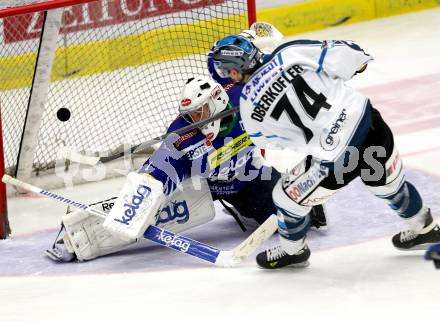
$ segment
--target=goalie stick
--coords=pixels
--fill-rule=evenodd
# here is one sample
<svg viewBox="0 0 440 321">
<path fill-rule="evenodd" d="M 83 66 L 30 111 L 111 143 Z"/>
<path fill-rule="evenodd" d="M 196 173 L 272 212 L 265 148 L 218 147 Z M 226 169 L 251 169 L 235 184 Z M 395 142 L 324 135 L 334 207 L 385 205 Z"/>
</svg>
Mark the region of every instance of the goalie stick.
<svg viewBox="0 0 440 321">
<path fill-rule="evenodd" d="M 231 250 L 222 250 L 214 247 L 174 233 L 156 226 L 150 225 L 144 233 L 144 238 L 177 251 L 191 255 L 208 262 L 224 267 L 232 267 L 237 265 L 245 258 L 251 254 L 266 240 L 275 232 L 278 226 L 276 215 L 271 215 L 268 219 L 241 243 Z M 48 191 L 21 181 L 6 174 L 1 178 L 4 183 L 16 186 L 26 190 L 77 208 L 100 217 L 105 217 L 105 213 L 100 211 L 80 202 L 67 198 L 53 192 Z"/>
<path fill-rule="evenodd" d="M 140 144 L 135 145 L 129 148 L 113 155 L 101 157 L 91 156 L 81 154 L 77 152 L 72 149 L 65 147 L 61 150 L 61 154 L 64 158 L 69 159 L 76 162 L 88 165 L 93 166 L 100 162 L 105 163 L 122 157 L 128 154 L 128 155 L 140 153 L 146 150 L 153 145 L 160 142 L 172 134 L 181 134 L 196 128 L 199 128 L 213 121 L 226 117 L 235 113 L 239 112 L 239 107 L 235 107 L 225 111 L 199 122 L 188 125 L 179 129 L 162 135 L 146 141 Z"/>
</svg>

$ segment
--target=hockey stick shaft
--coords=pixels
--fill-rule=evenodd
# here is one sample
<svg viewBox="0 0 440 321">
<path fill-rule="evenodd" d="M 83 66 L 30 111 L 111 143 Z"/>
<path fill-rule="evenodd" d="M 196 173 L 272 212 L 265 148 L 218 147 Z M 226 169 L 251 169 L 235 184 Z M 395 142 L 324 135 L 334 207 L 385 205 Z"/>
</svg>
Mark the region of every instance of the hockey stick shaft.
<svg viewBox="0 0 440 321">
<path fill-rule="evenodd" d="M 135 145 L 134 153 L 140 152 L 153 145 L 163 140 L 167 137 L 172 134 L 177 134 L 179 135 L 193 129 L 199 128 L 207 124 L 220 119 L 224 118 L 233 114 L 239 112 L 239 107 L 235 107 L 237 108 L 232 108 L 228 110 L 221 112 L 218 114 L 204 120 L 189 125 L 178 129 L 172 132 L 167 133 L 160 136 L 152 139 L 136 146 Z"/>
<path fill-rule="evenodd" d="M 243 259 L 252 253 L 267 239 L 273 234 L 277 227 L 276 216 L 274 214 L 246 239 L 231 251 L 223 251 L 219 249 L 192 239 L 174 233 L 156 226 L 150 225 L 144 233 L 144 238 L 177 251 L 188 254 L 208 262 L 223 266 L 232 266 L 237 264 Z M 3 182 L 43 196 L 65 204 L 85 211 L 93 215 L 105 218 L 106 214 L 87 205 L 60 195 L 40 188 L 24 182 L 5 174 L 2 179 Z M 220 262 L 218 259 L 221 254 L 226 254 L 226 252 L 232 253 L 231 260 Z"/>
<path fill-rule="evenodd" d="M 100 162 L 105 163 L 122 157 L 128 155 L 140 153 L 144 151 L 153 145 L 162 141 L 172 134 L 177 134 L 179 135 L 194 129 L 199 128 L 209 123 L 214 121 L 231 115 L 235 113 L 239 112 L 239 108 L 237 107 L 225 111 L 218 114 L 214 116 L 199 122 L 191 124 L 174 131 L 170 132 L 149 140 L 140 144 L 135 145 L 119 153 L 109 156 L 101 157 L 87 156 L 81 155 L 72 151 L 66 152 L 66 157 L 74 161 L 78 161 L 85 164 L 93 166 Z"/>
</svg>

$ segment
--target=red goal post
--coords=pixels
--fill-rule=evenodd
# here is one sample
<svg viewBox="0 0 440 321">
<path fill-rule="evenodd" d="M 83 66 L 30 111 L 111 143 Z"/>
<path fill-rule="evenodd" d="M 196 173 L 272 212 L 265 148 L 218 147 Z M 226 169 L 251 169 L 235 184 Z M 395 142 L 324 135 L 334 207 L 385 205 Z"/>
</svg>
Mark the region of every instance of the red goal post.
<svg viewBox="0 0 440 321">
<path fill-rule="evenodd" d="M 15 0 L 13 6 L 0 2 L 1 45 L 0 50 L 0 88 L 3 152 L 4 162 L 1 166 L 0 171 L 47 188 L 63 186 L 66 180 L 58 174 L 72 173 L 74 182 L 91 180 L 69 160 L 64 159 L 59 152 L 61 148 L 69 148 L 83 154 L 98 156 L 109 156 L 120 151 L 124 144 L 138 144 L 162 134 L 168 124 L 175 116 L 180 90 L 186 79 L 198 74 L 207 74 L 206 55 L 213 43 L 227 34 L 239 33 L 255 21 L 255 0 Z M 6 231 L 3 227 L 7 222 L 0 205 L 0 237 L 5 237 Z M 68 109 L 70 116 L 60 117 Z"/>
<path fill-rule="evenodd" d="M 7 206 L 6 187 L 4 183 L 0 180 L 0 239 L 5 239 L 9 235 L 10 231 L 8 218 L 7 213 Z M 0 139 L 0 172 L 1 178 L 5 173 L 4 153 L 3 144 L 3 139 Z M 1 103 L 0 100 L 0 136 L 2 132 Z"/>
</svg>

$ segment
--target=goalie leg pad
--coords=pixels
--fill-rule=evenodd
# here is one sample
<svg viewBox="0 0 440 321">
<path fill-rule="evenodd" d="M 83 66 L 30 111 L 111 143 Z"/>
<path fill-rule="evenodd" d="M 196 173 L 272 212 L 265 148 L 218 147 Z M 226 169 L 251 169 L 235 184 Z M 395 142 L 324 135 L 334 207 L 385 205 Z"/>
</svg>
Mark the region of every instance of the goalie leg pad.
<svg viewBox="0 0 440 321">
<path fill-rule="evenodd" d="M 69 253 L 75 253 L 79 261 L 91 260 L 101 256 L 121 251 L 131 246 L 136 241 L 126 241 L 118 237 L 103 227 L 104 218 L 92 216 L 86 212 L 78 210 L 62 216 L 62 220 L 66 231 L 63 238 L 66 249 Z M 181 189 L 177 189 L 169 198 L 166 204 L 157 213 L 157 225 L 164 228 L 177 233 L 211 221 L 215 215 L 215 210 L 213 202 L 206 179 L 201 179 L 201 184 L 196 188 L 193 184 L 191 178 L 182 182 Z M 113 198 L 91 205 L 92 207 L 107 213 L 113 208 L 116 198 Z M 144 238 L 140 238 L 138 242 L 146 242 Z"/>
<path fill-rule="evenodd" d="M 104 218 L 93 216 L 86 212 L 78 210 L 63 216 L 62 219 L 66 232 L 63 238 L 66 249 L 71 253 L 75 253 L 78 260 L 80 261 L 91 260 L 97 257 L 123 250 L 136 241 L 126 241 L 121 239 L 114 235 L 103 227 Z M 96 208 L 100 208 L 102 204 L 95 204 Z"/>
<path fill-rule="evenodd" d="M 165 205 L 158 212 L 156 225 L 162 228 L 178 233 L 211 221 L 215 216 L 215 209 L 211 193 L 206 179 L 200 178 L 200 184 L 194 185 L 193 179 L 190 178 L 183 181 L 180 188 L 176 189 L 174 193 L 170 195 Z"/>
</svg>

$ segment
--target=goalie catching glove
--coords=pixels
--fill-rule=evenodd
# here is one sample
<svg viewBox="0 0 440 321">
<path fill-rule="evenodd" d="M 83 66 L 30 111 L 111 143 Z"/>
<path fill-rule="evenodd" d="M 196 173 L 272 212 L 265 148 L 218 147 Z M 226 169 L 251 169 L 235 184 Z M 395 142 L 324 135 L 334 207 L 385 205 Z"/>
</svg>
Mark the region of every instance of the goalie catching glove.
<svg viewBox="0 0 440 321">
<path fill-rule="evenodd" d="M 163 192 L 163 184 L 148 174 L 140 174 L 136 172 L 132 172 L 127 175 L 125 183 L 114 205 L 103 224 L 104 228 L 120 238 L 127 241 L 133 241 L 140 237 L 149 225 L 155 224 L 156 214 L 161 205 L 165 202 L 166 195 Z"/>
<path fill-rule="evenodd" d="M 265 22 L 256 22 L 251 25 L 249 30 L 243 30 L 239 35 L 247 38 L 253 42 L 255 46 L 259 48 L 262 52 L 268 53 L 272 52 L 275 48 L 279 46 L 283 40 L 283 35 L 277 28 L 270 24 Z"/>
</svg>

